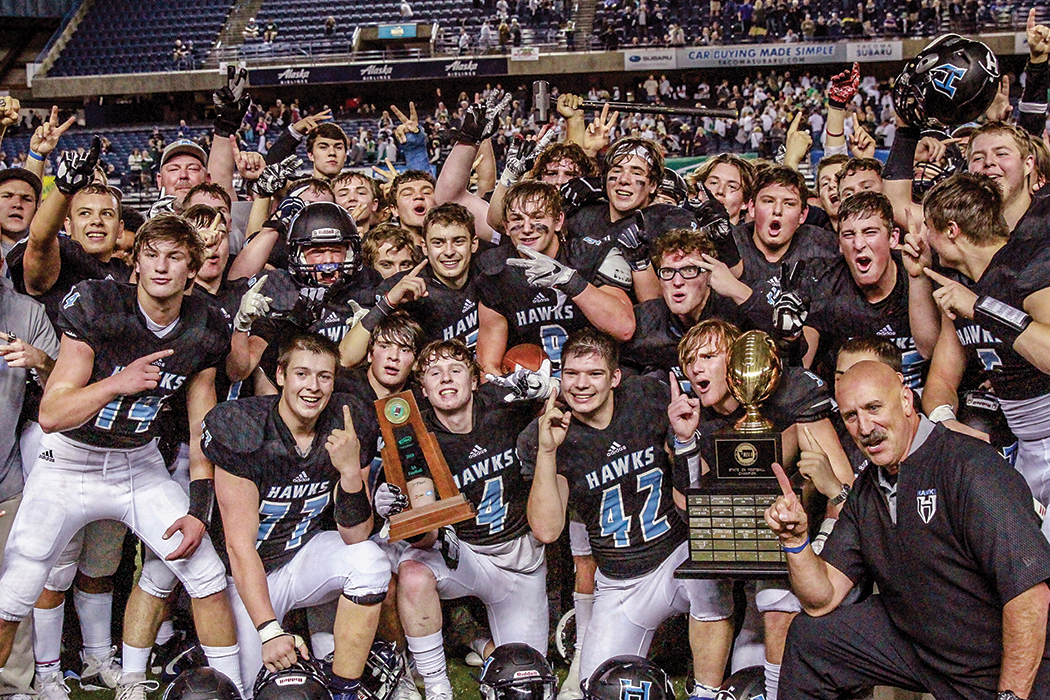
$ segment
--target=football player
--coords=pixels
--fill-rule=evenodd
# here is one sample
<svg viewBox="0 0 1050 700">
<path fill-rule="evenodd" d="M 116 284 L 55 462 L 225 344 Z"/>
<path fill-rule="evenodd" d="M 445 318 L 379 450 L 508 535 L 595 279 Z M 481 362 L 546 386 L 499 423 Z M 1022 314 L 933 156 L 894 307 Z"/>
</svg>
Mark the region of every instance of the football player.
<svg viewBox="0 0 1050 700">
<path fill-rule="evenodd" d="M 423 257 L 410 233 L 395 224 L 385 223 L 372 228 L 363 241 L 362 248 L 365 264 L 377 271 L 384 280 L 400 272 L 407 272 L 421 261 Z"/>
<path fill-rule="evenodd" d="M 508 235 L 517 250 L 506 245 L 486 252 L 479 257 L 481 277 L 478 282 L 481 303 L 479 315 L 478 360 L 485 372 L 500 374 L 501 362 L 506 350 L 522 343 L 534 343 L 543 347 L 556 373 L 561 367 L 561 347 L 570 332 L 592 325 L 622 340 L 630 338 L 634 330 L 633 310 L 626 292 L 631 286 L 630 268 L 618 251 L 586 238 L 563 242 L 559 234 L 564 220 L 559 192 L 551 185 L 534 181 L 525 181 L 514 186 L 507 194 L 504 213 Z"/>
<path fill-rule="evenodd" d="M 383 198 L 382 191 L 378 182 L 372 178 L 360 172 L 349 171 L 340 175 L 332 181 L 332 186 L 335 197 L 335 203 L 341 206 L 349 212 L 357 225 L 359 235 L 366 237 L 370 230 L 381 222 L 379 215 L 379 209 Z"/>
<path fill-rule="evenodd" d="M 423 171 L 407 170 L 395 177 L 391 183 L 388 197 L 392 203 L 393 211 L 399 225 L 410 232 L 414 237 L 418 246 L 422 247 L 422 231 L 424 218 L 429 210 L 436 204 L 435 191 L 435 181 L 432 175 Z"/>
<path fill-rule="evenodd" d="M 254 397 L 221 404 L 207 415 L 203 430 L 202 451 L 216 466 L 216 496 L 222 518 L 223 534 L 235 587 L 230 591 L 241 644 L 241 675 L 253 679 L 264 664 L 269 671 L 287 668 L 309 654 L 302 640 L 283 630 L 281 622 L 291 609 L 316 606 L 338 599 L 334 631 L 335 650 L 329 686 L 335 700 L 355 700 L 389 581 L 389 563 L 379 547 L 368 539 L 372 524 L 372 509 L 363 474 L 371 459 L 371 449 L 379 434 L 372 403 L 346 395 L 333 395 L 339 350 L 323 336 L 298 335 L 284 343 L 278 361 L 279 396 Z M 336 530 L 325 529 L 326 519 L 335 517 Z"/>
<path fill-rule="evenodd" d="M 300 142 L 305 139 L 305 147 L 312 165 L 311 177 L 330 181 L 341 173 L 347 157 L 348 138 L 342 128 L 332 122 L 331 110 L 327 109 L 317 114 L 311 115 L 289 126 L 267 151 L 266 162 L 271 165 L 277 163 L 294 154 Z"/>
<path fill-rule="evenodd" d="M 440 600 L 476 596 L 485 604 L 493 638 L 482 651 L 489 655 L 494 647 L 511 642 L 526 643 L 545 656 L 548 642 L 548 616 L 544 547 L 530 532 L 525 509 L 529 491 L 515 449 L 518 437 L 536 414 L 532 401 L 505 401 L 506 390 L 494 381 L 479 390 L 481 371 L 468 348 L 459 340 L 435 340 L 422 349 L 417 364 L 417 374 L 428 405 L 423 411 L 427 427 L 434 432 L 458 488 L 477 510 L 475 518 L 454 525 L 459 542 L 457 563 L 448 563 L 439 546 L 407 548 L 399 565 L 398 606 L 409 648 L 424 679 L 427 700 L 453 697 L 446 669 L 441 627 L 442 623 Z M 537 399 L 556 392 L 557 381 L 547 381 L 526 397 L 512 392 L 508 399 Z"/>
<path fill-rule="evenodd" d="M 563 348 L 561 396 L 572 412 L 559 410 L 552 395 L 540 420 L 523 433 L 518 450 L 529 474 L 534 472 L 527 510 L 529 524 L 540 542 L 555 542 L 565 525 L 567 506 L 571 506 L 586 526 L 598 568 L 592 613 L 583 643 L 580 678 L 588 678 L 603 661 L 621 654 L 645 655 L 658 624 L 675 613 L 689 612 L 697 697 L 714 698 L 723 675 L 732 639 L 732 586 L 726 581 L 674 578 L 674 569 L 688 557 L 687 527 L 676 514 L 672 490 L 672 466 L 665 448 L 668 435 L 668 386 L 652 378 L 621 376 L 615 340 L 589 327 L 573 334 Z"/>
<path fill-rule="evenodd" d="M 8 543 L 0 594 L 0 661 L 7 656 L 15 623 L 29 612 L 51 568 L 72 536 L 87 523 L 108 518 L 131 524 L 140 538 L 172 567 L 192 598 L 197 632 L 210 663 L 240 686 L 236 639 L 221 564 L 203 529 L 211 501 L 211 468 L 191 440 L 191 498 L 168 475 L 154 440 L 158 429 L 157 416 L 167 399 L 182 388 L 186 391 L 191 434 L 199 436 L 199 422 L 215 402 L 215 369 L 229 346 L 228 328 L 219 313 L 185 292 L 202 263 L 203 249 L 195 228 L 181 217 L 161 216 L 143 226 L 135 242 L 137 285 L 125 285 L 109 280 L 83 282 L 74 287 L 63 302 L 58 326 L 63 333 L 59 357 L 41 403 L 40 417 L 45 433 L 37 462 L 26 486 L 25 499 L 40 506 L 20 511 Z M 122 700 L 144 699 L 147 688 L 144 673 L 156 629 L 143 644 L 143 630 L 125 629 L 124 671 L 118 696 Z M 128 604 L 131 610 L 145 593 L 136 587 Z"/>
</svg>

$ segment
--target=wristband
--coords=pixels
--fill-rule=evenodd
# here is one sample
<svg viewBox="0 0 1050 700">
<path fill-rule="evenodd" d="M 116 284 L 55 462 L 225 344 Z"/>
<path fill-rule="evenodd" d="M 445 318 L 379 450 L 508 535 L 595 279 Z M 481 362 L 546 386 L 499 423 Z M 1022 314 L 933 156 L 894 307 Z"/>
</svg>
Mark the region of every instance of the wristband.
<svg viewBox="0 0 1050 700">
<path fill-rule="evenodd" d="M 956 420 L 956 415 L 953 408 L 950 404 L 942 404 L 933 409 L 928 415 L 929 420 L 935 423 L 940 423 L 949 420 Z"/>
<path fill-rule="evenodd" d="M 899 127 L 897 131 L 883 170 L 883 180 L 912 180 L 914 176 L 914 158 L 920 135 L 920 130 L 916 127 Z"/>
<path fill-rule="evenodd" d="M 784 552 L 794 554 L 802 552 L 810 543 L 810 540 L 807 534 L 806 540 L 800 545 L 796 547 L 781 546 Z"/>
<path fill-rule="evenodd" d="M 45 160 L 45 156 L 41 155 L 30 149 L 28 152 L 28 157 L 41 162 Z"/>
<path fill-rule="evenodd" d="M 824 134 L 828 137 L 842 137 L 844 136 L 844 132 L 835 133 L 831 133 L 831 132 L 826 130 Z"/>
<path fill-rule="evenodd" d="M 257 629 L 262 643 L 264 644 L 277 637 L 289 634 L 282 629 L 280 624 L 276 619 L 272 619 L 258 626 Z"/>
<path fill-rule="evenodd" d="M 389 301 L 387 294 L 383 294 L 377 301 L 376 308 L 385 316 L 387 316 L 394 312 L 395 308 Z"/>
<path fill-rule="evenodd" d="M 353 527 L 367 521 L 372 514 L 372 508 L 363 486 L 360 490 L 350 493 L 344 491 L 341 485 L 337 483 L 334 514 L 337 525 L 348 528 Z"/>
<path fill-rule="evenodd" d="M 287 127 L 289 133 L 294 137 L 297 142 L 302 142 L 306 138 L 308 134 L 302 134 L 294 129 L 294 125 L 290 125 Z"/>
<path fill-rule="evenodd" d="M 206 525 L 210 527 L 214 504 L 214 481 L 210 479 L 198 479 L 190 482 L 189 487 L 189 497 L 190 503 L 188 513 Z"/>
<path fill-rule="evenodd" d="M 682 453 L 690 451 L 696 446 L 699 431 L 696 431 L 687 441 L 683 442 L 679 440 L 676 434 L 672 434 L 673 447 L 675 453 Z"/>
<path fill-rule="evenodd" d="M 580 274 L 576 272 L 563 284 L 559 285 L 561 291 L 568 297 L 572 299 L 584 292 L 589 284 L 587 280 Z"/>
<path fill-rule="evenodd" d="M 842 488 L 839 494 L 830 499 L 829 500 L 829 504 L 833 506 L 838 506 L 846 501 L 851 491 L 851 486 L 847 484 L 842 484 Z"/>
<path fill-rule="evenodd" d="M 379 324 L 388 314 L 377 306 L 370 309 L 368 313 L 362 318 L 360 322 L 363 328 L 367 330 L 370 335 Z"/>
<path fill-rule="evenodd" d="M 1022 310 L 989 296 L 980 296 L 975 304 L 974 309 L 974 321 L 997 336 L 1002 340 L 1012 345 L 1032 321 L 1032 317 Z"/>
</svg>

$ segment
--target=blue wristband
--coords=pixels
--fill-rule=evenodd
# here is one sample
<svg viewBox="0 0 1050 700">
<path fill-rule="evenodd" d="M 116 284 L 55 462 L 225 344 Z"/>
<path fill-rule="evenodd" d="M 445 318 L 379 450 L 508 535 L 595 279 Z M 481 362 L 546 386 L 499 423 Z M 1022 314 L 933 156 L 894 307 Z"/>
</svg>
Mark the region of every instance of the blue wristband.
<svg viewBox="0 0 1050 700">
<path fill-rule="evenodd" d="M 30 149 L 28 152 L 28 156 L 33 159 L 39 161 L 44 161 L 45 157 L 37 153 Z"/>
<path fill-rule="evenodd" d="M 810 540 L 807 534 L 806 540 L 800 545 L 796 547 L 792 547 L 782 546 L 783 551 L 787 553 L 800 553 L 810 544 Z"/>
</svg>

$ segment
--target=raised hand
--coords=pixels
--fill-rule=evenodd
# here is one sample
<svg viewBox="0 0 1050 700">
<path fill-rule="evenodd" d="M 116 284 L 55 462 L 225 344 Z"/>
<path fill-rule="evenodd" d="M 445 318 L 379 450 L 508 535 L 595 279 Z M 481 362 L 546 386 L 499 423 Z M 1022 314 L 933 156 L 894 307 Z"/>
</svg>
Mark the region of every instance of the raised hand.
<svg viewBox="0 0 1050 700">
<path fill-rule="evenodd" d="M 584 112 L 580 105 L 585 100 L 581 97 L 571 93 L 560 93 L 557 99 L 556 106 L 558 114 L 567 119 L 575 118 L 584 119 Z"/>
<path fill-rule="evenodd" d="M 811 148 L 813 139 L 809 132 L 800 130 L 800 125 L 802 113 L 798 112 L 795 116 L 790 125 L 786 136 L 785 145 L 784 165 L 794 168 L 798 166 Z"/>
<path fill-rule="evenodd" d="M 325 447 L 329 454 L 334 467 L 344 476 L 356 476 L 360 479 L 360 442 L 354 427 L 349 406 L 344 404 L 342 409 L 343 417 L 343 427 L 332 430 L 326 442 Z"/>
<path fill-rule="evenodd" d="M 20 109 L 20 100 L 9 96 L 0 97 L 0 131 L 17 123 Z"/>
<path fill-rule="evenodd" d="M 618 121 L 619 111 L 614 111 L 610 116 L 608 103 L 606 103 L 601 111 L 588 126 L 584 134 L 581 146 L 588 155 L 596 154 L 611 143 L 611 134 Z"/>
<path fill-rule="evenodd" d="M 395 285 L 386 295 L 387 302 L 394 308 L 403 303 L 418 300 L 428 295 L 425 279 L 419 276 L 423 268 L 428 264 L 429 260 L 425 258 L 419 263 Z"/>
<path fill-rule="evenodd" d="M 699 425 L 700 415 L 700 400 L 682 392 L 677 378 L 674 372 L 669 372 L 669 378 L 671 389 L 671 400 L 667 410 L 669 422 L 679 443 L 687 443 L 695 437 Z"/>
<path fill-rule="evenodd" d="M 1026 29 L 1026 35 L 1029 47 L 1030 59 L 1030 63 L 1041 63 L 1046 61 L 1050 52 L 1050 30 L 1047 26 L 1036 23 L 1036 7 L 1032 7 L 1028 15 Z"/>
<path fill-rule="evenodd" d="M 965 286 L 938 273 L 929 267 L 923 271 L 932 280 L 941 286 L 933 292 L 934 300 L 943 313 L 953 320 L 960 316 L 972 320 L 974 316 L 974 307 L 977 301 L 978 297 L 974 292 Z"/>
<path fill-rule="evenodd" d="M 785 547 L 796 547 L 802 545 L 808 537 L 808 520 L 804 509 L 792 488 L 789 480 L 780 464 L 774 463 L 772 468 L 780 486 L 782 493 L 765 512 L 764 516 L 767 524 Z"/>
<path fill-rule="evenodd" d="M 873 158 L 876 147 L 876 141 L 860 124 L 859 118 L 855 118 L 854 121 L 855 126 L 853 134 L 849 137 L 849 144 L 853 156 L 857 158 Z"/>
<path fill-rule="evenodd" d="M 799 472 L 814 485 L 817 491 L 829 498 L 835 498 L 842 490 L 842 485 L 832 468 L 828 455 L 814 436 L 807 425 L 801 423 L 798 430 L 798 438 L 800 450 L 800 456 L 797 464 Z"/>
<path fill-rule="evenodd" d="M 222 88 L 212 93 L 212 98 L 216 113 L 214 124 L 216 137 L 227 137 L 237 132 L 251 103 L 251 97 L 246 91 L 248 76 L 247 70 L 233 65 L 228 65 L 226 83 Z"/>
<path fill-rule="evenodd" d="M 463 124 L 454 132 L 459 141 L 477 145 L 489 138 L 494 134 L 500 123 L 499 118 L 509 105 L 513 96 L 508 92 L 498 103 L 499 97 L 494 91 L 484 102 L 476 102 L 468 107 L 465 114 Z"/>
<path fill-rule="evenodd" d="M 390 105 L 391 109 L 399 119 L 401 123 L 395 130 L 394 135 L 399 143 L 405 143 L 407 139 L 406 132 L 410 132 L 415 133 L 419 132 L 419 123 L 416 108 L 414 102 L 409 101 L 410 112 L 410 116 L 406 116 L 396 105 Z"/>
<path fill-rule="evenodd" d="M 798 288 L 804 269 L 804 261 L 800 261 L 792 265 L 784 262 L 781 267 L 780 285 L 781 293 L 778 299 L 773 306 L 773 314 L 774 328 L 787 338 L 797 337 L 802 331 L 803 326 L 808 316 L 808 303 L 803 297 Z"/>
<path fill-rule="evenodd" d="M 832 77 L 829 81 L 827 89 L 828 100 L 830 107 L 843 110 L 855 95 L 860 83 L 860 74 L 859 63 L 854 62 L 851 70 L 844 71 Z"/>
<path fill-rule="evenodd" d="M 909 277 L 914 278 L 922 277 L 925 269 L 933 265 L 932 252 L 928 242 L 928 232 L 924 221 L 917 221 L 909 208 L 906 212 L 908 230 L 899 249 L 902 255 L 902 260 Z"/>
<path fill-rule="evenodd" d="M 1001 76 L 999 87 L 990 106 L 986 109 L 985 114 L 986 118 L 990 121 L 1004 121 L 1008 119 L 1013 108 L 1010 102 L 1009 89 L 1010 91 L 1010 81 L 1008 73 Z"/>
<path fill-rule="evenodd" d="M 517 249 L 525 258 L 510 258 L 506 264 L 513 267 L 523 268 L 528 285 L 556 289 L 573 298 L 582 293 L 588 285 L 587 281 L 575 270 L 555 260 L 524 245 L 518 245 Z"/>
<path fill-rule="evenodd" d="M 49 120 L 43 123 L 35 130 L 30 139 L 30 151 L 45 157 L 54 151 L 61 137 L 75 122 L 75 117 L 71 116 L 65 122 L 58 124 L 59 110 L 57 106 L 53 106 L 50 115 Z"/>
<path fill-rule="evenodd" d="M 146 355 L 135 360 L 112 377 L 116 380 L 116 392 L 120 395 L 132 395 L 155 389 L 159 384 L 161 377 L 161 369 L 153 363 L 172 354 L 175 350 L 165 349 Z"/>
<path fill-rule="evenodd" d="M 101 141 L 99 137 L 95 136 L 92 141 L 91 148 L 85 153 L 81 154 L 74 151 L 66 151 L 61 155 L 55 177 L 55 186 L 64 194 L 71 196 L 91 183 L 94 177 L 94 171 L 99 159 Z"/>
<path fill-rule="evenodd" d="M 376 489 L 373 501 L 375 513 L 384 519 L 388 519 L 392 516 L 399 514 L 409 507 L 409 501 L 407 495 L 398 487 L 388 482 L 383 482 Z"/>
<path fill-rule="evenodd" d="M 272 197 L 275 193 L 286 185 L 289 178 L 293 176 L 303 164 L 303 160 L 298 156 L 293 154 L 279 162 L 266 166 L 261 172 L 255 182 L 254 186 L 257 193 L 264 197 Z"/>
<path fill-rule="evenodd" d="M 548 397 L 545 406 L 545 412 L 539 419 L 538 425 L 539 431 L 538 445 L 540 450 L 551 454 L 564 442 L 571 419 L 571 412 L 559 410 L 556 405 L 558 395 L 556 391 Z"/>
<path fill-rule="evenodd" d="M 233 326 L 236 332 L 249 332 L 254 322 L 268 313 L 273 299 L 263 295 L 261 291 L 267 280 L 268 275 L 262 275 L 249 289 L 242 297 L 239 308 L 234 318 Z"/>
<path fill-rule="evenodd" d="M 175 207 L 177 199 L 174 195 L 169 195 L 162 189 L 159 197 L 150 208 L 148 214 L 147 219 L 152 219 L 164 215 L 175 214 Z"/>
<path fill-rule="evenodd" d="M 507 153 L 505 167 L 499 181 L 508 188 L 515 184 L 527 172 L 532 169 L 537 156 L 552 142 L 555 136 L 555 130 L 549 125 L 545 125 L 535 140 L 518 136 L 513 138 Z"/>
<path fill-rule="evenodd" d="M 234 158 L 234 163 L 239 173 L 243 180 L 250 182 L 258 179 L 266 167 L 265 158 L 259 153 L 255 151 L 242 151 L 239 147 L 236 135 L 230 135 L 229 138 Z"/>
<path fill-rule="evenodd" d="M 313 131 L 322 123 L 332 120 L 332 116 L 331 109 L 326 109 L 314 115 L 308 115 L 291 126 L 293 130 L 302 135 L 306 135 Z"/>
<path fill-rule="evenodd" d="M 698 196 L 687 200 L 683 207 L 694 215 L 699 229 L 705 233 L 714 242 L 722 241 L 732 235 L 732 228 L 728 214 L 723 204 L 712 195 L 705 185 L 700 182 Z"/>
</svg>

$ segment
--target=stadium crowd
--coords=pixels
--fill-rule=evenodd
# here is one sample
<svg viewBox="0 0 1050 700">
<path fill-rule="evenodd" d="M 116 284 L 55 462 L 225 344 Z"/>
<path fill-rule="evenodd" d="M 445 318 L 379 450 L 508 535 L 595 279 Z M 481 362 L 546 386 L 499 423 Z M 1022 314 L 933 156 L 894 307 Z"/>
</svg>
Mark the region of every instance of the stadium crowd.
<svg viewBox="0 0 1050 700">
<path fill-rule="evenodd" d="M 526 93 L 494 86 L 477 95 L 368 110 L 370 124 L 348 135 L 329 110 L 252 103 L 245 70 L 230 67 L 204 139 L 151 137 L 135 162 L 107 163 L 103 138 L 77 150 L 61 148 L 74 119 L 33 118 L 26 158 L 0 172 L 0 390 L 9 409 L 0 414 L 0 694 L 69 700 L 68 670 L 84 690 L 115 690 L 117 700 L 143 700 L 164 681 L 170 700 L 292 697 L 339 700 L 451 700 L 445 639 L 463 631 L 443 601 L 478 598 L 486 619 L 468 643 L 487 700 L 671 700 L 669 676 L 645 657 L 664 620 L 688 613 L 676 647 L 690 659 L 689 698 L 838 698 L 886 685 L 948 698 L 1050 698 L 1048 627 L 1050 556 L 1050 286 L 1047 119 L 1050 33 L 1031 13 L 1026 31 L 1030 54 L 1016 113 L 994 55 L 980 42 L 943 36 L 907 65 L 891 91 L 850 67 L 827 79 L 777 72 L 691 88 L 654 74 L 628 89 L 651 105 L 676 101 L 738 110 L 738 119 L 685 120 L 582 110 L 584 96 L 552 91 L 550 120 L 542 123 Z M 730 517 L 686 499 L 728 488 L 720 439 L 753 413 L 733 374 L 759 368 L 754 344 L 779 368 L 759 406 L 779 447 L 748 521 L 761 523 L 754 548 L 782 564 L 775 574 L 718 576 L 695 541 Z M 547 660 L 551 623 L 573 609 L 576 630 L 567 677 L 559 683 Z M 82 631 L 78 668 L 61 667 L 68 590 Z M 125 205 L 116 172 L 122 186 L 155 185 L 159 196 L 146 212 Z M 136 537 L 143 545 L 137 582 L 116 576 Z M 120 639 L 112 638 L 114 588 L 129 587 Z M 684 174 L 665 166 L 671 153 L 710 156 Z M 3 129 L 26 119 L 15 99 L 0 97 Z M 807 153 L 819 143 L 824 154 L 806 182 Z M 427 519 L 460 508 L 457 522 Z"/>
</svg>

